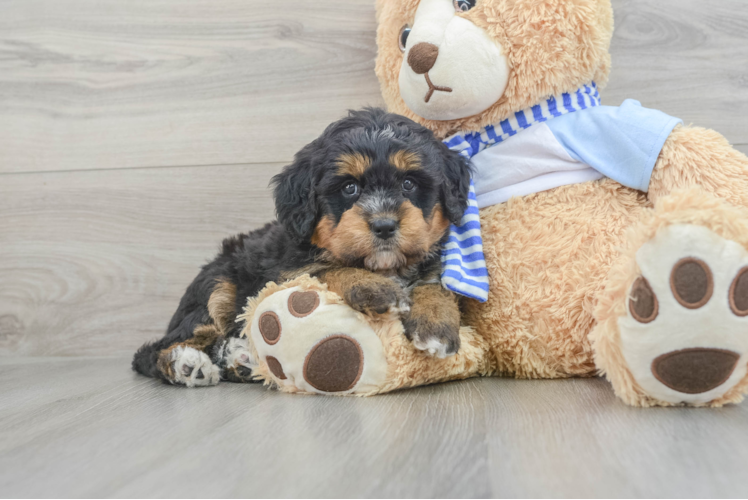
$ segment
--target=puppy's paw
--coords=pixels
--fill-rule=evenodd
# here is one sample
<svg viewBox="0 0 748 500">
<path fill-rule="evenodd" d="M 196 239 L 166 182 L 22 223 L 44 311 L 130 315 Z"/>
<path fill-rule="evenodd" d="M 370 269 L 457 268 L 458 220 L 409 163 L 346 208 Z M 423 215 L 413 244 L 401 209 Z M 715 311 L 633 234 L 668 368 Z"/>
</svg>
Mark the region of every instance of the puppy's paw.
<svg viewBox="0 0 748 500">
<path fill-rule="evenodd" d="M 407 338 L 410 339 L 416 349 L 421 350 L 433 356 L 440 358 L 445 358 L 453 355 L 457 353 L 460 347 L 459 324 L 433 322 L 423 316 L 413 315 L 409 315 L 403 319 L 403 324 Z"/>
<path fill-rule="evenodd" d="M 221 348 L 219 355 L 220 361 L 219 363 L 223 369 L 222 378 L 232 382 L 244 383 L 253 381 L 252 375 L 258 364 L 248 347 L 248 340 L 245 338 L 229 338 Z"/>
<path fill-rule="evenodd" d="M 391 313 L 401 313 L 409 310 L 409 300 L 403 289 L 393 281 L 385 278 L 380 280 L 367 280 L 354 285 L 345 293 L 344 300 L 354 309 L 369 315 Z"/>
<path fill-rule="evenodd" d="M 174 384 L 183 385 L 188 387 L 207 386 L 216 385 L 220 379 L 220 369 L 212 363 L 208 355 L 203 352 L 191 347 L 178 346 L 165 353 L 168 357 L 168 369 L 162 371 L 168 381 Z"/>
</svg>

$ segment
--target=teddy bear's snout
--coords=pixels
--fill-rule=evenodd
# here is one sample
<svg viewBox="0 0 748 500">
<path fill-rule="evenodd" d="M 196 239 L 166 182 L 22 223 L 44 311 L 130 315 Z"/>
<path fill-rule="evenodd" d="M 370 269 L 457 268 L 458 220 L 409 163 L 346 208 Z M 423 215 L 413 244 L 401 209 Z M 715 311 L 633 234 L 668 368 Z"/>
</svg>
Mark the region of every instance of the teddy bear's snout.
<svg viewBox="0 0 748 500">
<path fill-rule="evenodd" d="M 425 42 L 421 42 L 412 47 L 409 52 L 407 59 L 407 61 L 412 70 L 417 74 L 425 74 L 433 67 L 437 59 L 439 51 L 438 47 L 433 44 Z"/>
</svg>

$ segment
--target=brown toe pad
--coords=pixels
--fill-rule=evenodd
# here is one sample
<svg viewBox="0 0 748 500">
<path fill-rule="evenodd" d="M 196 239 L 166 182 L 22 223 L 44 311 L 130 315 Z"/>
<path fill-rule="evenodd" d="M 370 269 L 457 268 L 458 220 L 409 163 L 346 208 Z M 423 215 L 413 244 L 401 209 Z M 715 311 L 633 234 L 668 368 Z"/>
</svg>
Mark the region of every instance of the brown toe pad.
<svg viewBox="0 0 748 500">
<path fill-rule="evenodd" d="M 732 312 L 738 316 L 743 317 L 748 315 L 748 267 L 743 267 L 738 273 L 731 285 L 729 292 L 729 301 Z"/>
<path fill-rule="evenodd" d="M 285 374 L 281 364 L 278 359 L 272 356 L 266 356 L 266 361 L 268 368 L 272 373 L 274 375 L 279 379 L 284 380 L 287 378 Z"/>
<path fill-rule="evenodd" d="M 273 345 L 279 341 L 282 329 L 280 320 L 276 314 L 271 311 L 267 311 L 260 316 L 258 325 L 261 334 L 266 343 Z"/>
<path fill-rule="evenodd" d="M 634 283 L 630 292 L 629 305 L 629 309 L 632 316 L 641 323 L 649 323 L 657 317 L 659 306 L 657 298 L 654 292 L 645 277 L 639 277 Z"/>
<path fill-rule="evenodd" d="M 689 309 L 696 309 L 702 307 L 708 302 L 712 295 L 714 286 L 713 277 L 710 268 L 706 263 L 699 259 L 689 257 L 682 259 L 676 263 L 672 270 L 670 282 L 672 292 L 679 303 L 683 306 Z"/>
<path fill-rule="evenodd" d="M 288 301 L 288 309 L 291 314 L 296 317 L 304 317 L 310 314 L 319 306 L 320 300 L 319 295 L 314 291 L 300 292 L 298 291 L 291 294 Z"/>
</svg>

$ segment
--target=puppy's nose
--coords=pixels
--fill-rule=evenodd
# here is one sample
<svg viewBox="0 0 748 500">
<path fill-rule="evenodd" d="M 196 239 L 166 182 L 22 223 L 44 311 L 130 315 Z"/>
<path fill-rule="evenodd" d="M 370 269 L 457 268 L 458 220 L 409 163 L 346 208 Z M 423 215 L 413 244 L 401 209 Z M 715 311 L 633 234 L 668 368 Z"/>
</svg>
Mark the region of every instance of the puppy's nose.
<svg viewBox="0 0 748 500">
<path fill-rule="evenodd" d="M 434 65 L 438 56 L 439 48 L 431 43 L 421 42 L 412 47 L 409 52 L 407 60 L 409 65 L 416 74 L 423 74 L 428 72 Z"/>
<path fill-rule="evenodd" d="M 398 228 L 397 220 L 389 219 L 377 219 L 370 223 L 372 232 L 379 238 L 386 240 L 390 238 L 394 235 Z"/>
</svg>

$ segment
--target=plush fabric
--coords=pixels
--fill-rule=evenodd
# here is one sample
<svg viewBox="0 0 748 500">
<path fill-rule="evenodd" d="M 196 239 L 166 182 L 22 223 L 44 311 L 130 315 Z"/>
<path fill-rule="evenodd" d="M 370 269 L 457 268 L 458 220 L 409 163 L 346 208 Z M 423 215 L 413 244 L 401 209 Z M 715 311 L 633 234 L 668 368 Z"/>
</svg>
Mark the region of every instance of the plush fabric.
<svg viewBox="0 0 748 500">
<path fill-rule="evenodd" d="M 609 1 L 587 0 L 487 0 L 477 2 L 475 7 L 460 17 L 480 28 L 493 40 L 502 47 L 510 69 L 509 80 L 503 93 L 489 108 L 462 118 L 439 120 L 424 118 L 413 112 L 405 103 L 400 92 L 400 72 L 404 58 L 397 43 L 401 28 L 412 23 L 420 0 L 377 0 L 378 29 L 377 33 L 378 53 L 376 68 L 385 101 L 391 111 L 403 114 L 429 127 L 441 138 L 461 130 L 477 130 L 487 125 L 499 122 L 516 112 L 541 102 L 549 96 L 575 91 L 582 84 L 594 81 L 602 88 L 607 81 L 610 64 L 609 46 L 613 28 L 612 8 Z M 461 55 L 466 61 L 466 67 L 482 73 L 469 57 L 468 49 Z"/>
<path fill-rule="evenodd" d="M 549 121 L 548 129 L 570 158 L 588 166 L 600 159 L 625 173 L 617 179 L 632 188 L 606 178 L 570 185 L 536 185 L 536 193 L 518 191 L 480 204 L 481 194 L 492 191 L 486 179 L 504 175 L 506 169 L 521 169 L 521 161 L 512 157 L 476 158 L 479 172 L 474 176 L 479 201 L 484 253 L 489 274 L 489 295 L 484 305 L 467 299 L 464 304 L 464 319 L 488 345 L 490 372 L 519 377 L 546 378 L 605 374 L 622 400 L 640 406 L 684 404 L 716 406 L 739 400 L 748 387 L 745 352 L 734 325 L 748 328 L 747 317 L 735 304 L 742 300 L 742 253 L 748 247 L 743 226 L 748 222 L 748 159 L 713 130 L 676 125 L 678 121 L 656 111 L 641 114 L 632 101 L 622 107 L 639 117 L 628 122 L 639 139 L 639 128 L 648 130 L 641 147 L 625 151 L 626 134 L 619 126 L 592 128 L 605 134 L 596 152 L 584 151 L 578 134 L 589 136 L 576 113 Z M 421 122 L 442 138 L 458 132 L 460 137 L 482 136 L 486 127 L 514 117 L 516 113 L 545 103 L 550 96 L 573 92 L 593 81 L 603 90 L 612 64 L 608 50 L 614 24 L 610 0 L 481 0 L 465 12 L 451 12 L 429 0 L 377 0 L 378 50 L 376 69 L 388 108 Z M 480 57 L 468 51 L 460 58 L 451 57 L 450 27 L 467 23 L 486 32 L 510 66 L 509 79 L 486 83 Z M 431 66 L 440 76 L 438 84 L 453 87 L 451 92 L 434 92 L 438 106 L 425 101 L 412 105 L 412 83 L 401 84 L 419 77 L 406 61 L 413 45 L 408 37 L 403 47 L 396 41 L 405 25 L 418 43 L 433 43 Z M 482 98 L 473 102 L 481 110 L 466 116 L 465 93 L 450 106 L 450 99 L 461 92 L 449 75 L 478 79 L 487 87 L 485 96 L 503 88 L 502 96 L 487 106 Z M 525 149 L 514 136 L 505 143 L 520 156 Z M 439 64 L 442 51 L 450 67 L 447 73 Z M 679 272 L 677 262 L 690 264 L 690 272 Z M 690 305 L 689 292 L 702 298 Z M 635 331 L 660 332 L 638 337 Z M 679 223 L 678 231 L 663 227 Z M 720 326 L 726 333 L 710 333 Z M 424 15 L 439 16 L 435 22 Z M 602 107 L 593 112 L 607 114 Z"/>
<path fill-rule="evenodd" d="M 735 150 L 715 131 L 680 125 L 665 115 L 654 113 L 655 127 L 647 127 L 647 146 L 632 155 L 618 141 L 592 156 L 581 151 L 568 131 L 548 129 L 572 159 L 587 164 L 604 156 L 606 164 L 635 167 L 630 188 L 609 177 L 546 189 L 487 206 L 479 211 L 489 286 L 487 302 L 463 299 L 460 352 L 440 360 L 413 349 L 396 317 L 376 319 L 350 311 L 322 322 L 312 319 L 328 305 L 346 309 L 339 299 L 309 277 L 282 285 L 271 284 L 247 307 L 247 325 L 255 325 L 266 302 L 280 317 L 290 289 L 315 289 L 321 298 L 319 308 L 302 318 L 285 318 L 276 345 L 268 344 L 260 332 L 247 332 L 255 344 L 265 343 L 252 353 L 259 361 L 258 375 L 284 390 L 338 394 L 372 394 L 425 384 L 476 376 L 500 375 L 527 378 L 555 378 L 604 374 L 621 400 L 635 406 L 719 406 L 740 401 L 748 390 L 748 178 L 748 157 Z M 481 137 L 488 127 L 548 101 L 550 96 L 571 93 L 593 81 L 603 88 L 610 68 L 609 42 L 612 35 L 612 8 L 609 0 L 481 0 L 466 12 L 449 10 L 449 0 L 377 0 L 378 52 L 376 69 L 388 107 L 421 122 L 442 138 L 459 131 L 461 137 Z M 336 341 L 327 352 L 340 352 L 339 361 L 328 366 L 341 376 L 327 383 L 332 390 L 309 389 L 301 361 L 326 338 L 345 334 L 363 347 Z M 478 49 L 490 48 L 487 58 L 475 53 L 454 37 L 462 29 Z M 275 347 L 295 335 L 304 338 L 279 358 Z M 482 193 L 481 176 L 475 176 L 476 193 Z M 348 317 L 344 333 L 334 323 Z M 271 325 L 267 332 L 273 343 L 277 328 Z M 495 159 L 494 169 L 505 167 L 505 161 Z M 335 357 L 325 353 L 320 364 Z M 430 89 L 418 103 L 419 92 Z M 451 91 L 430 88 L 434 83 Z M 493 168 L 489 160 L 481 168 Z"/>
<path fill-rule="evenodd" d="M 486 342 L 469 326 L 460 329 L 461 348 L 458 354 L 445 359 L 434 358 L 414 348 L 411 342 L 404 337 L 402 324 L 396 316 L 382 315 L 374 317 L 357 312 L 345 305 L 342 299 L 317 280 L 305 275 L 282 284 L 270 283 L 255 297 L 249 300 L 244 312 L 238 319 L 244 322 L 242 336 L 248 339 L 252 358 L 258 362 L 253 367 L 254 377 L 285 392 L 294 393 L 341 395 L 369 395 L 422 385 L 490 374 Z M 292 311 L 294 293 L 315 298 L 317 305 L 301 318 Z M 272 335 L 271 344 L 263 332 L 262 320 L 269 317 L 274 318 L 267 323 L 278 323 L 280 327 L 271 328 L 280 335 Z M 325 350 L 332 340 L 338 347 Z"/>
</svg>

